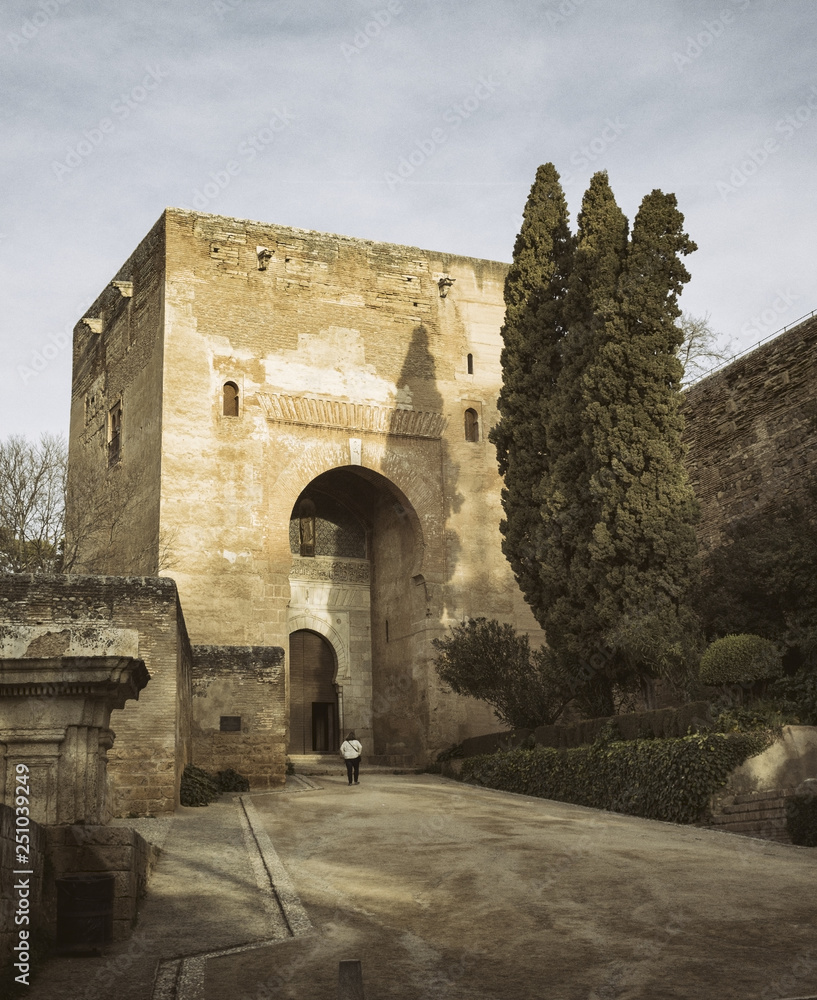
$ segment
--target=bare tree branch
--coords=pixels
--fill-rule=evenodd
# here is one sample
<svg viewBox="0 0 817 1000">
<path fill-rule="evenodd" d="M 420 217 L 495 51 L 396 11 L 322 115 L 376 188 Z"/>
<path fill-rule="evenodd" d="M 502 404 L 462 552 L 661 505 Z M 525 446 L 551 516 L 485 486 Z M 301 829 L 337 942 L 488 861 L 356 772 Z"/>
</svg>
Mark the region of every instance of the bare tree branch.
<svg viewBox="0 0 817 1000">
<path fill-rule="evenodd" d="M 683 334 L 684 340 L 678 351 L 678 356 L 682 363 L 684 370 L 682 384 L 686 385 L 697 379 L 722 362 L 728 360 L 734 352 L 731 339 L 725 339 L 711 328 L 710 314 L 706 313 L 703 317 L 696 317 L 689 313 L 683 313 L 678 322 L 678 327 Z"/>
<path fill-rule="evenodd" d="M 12 436 L 0 443 L 0 571 L 16 573 L 54 573 L 60 570 L 60 552 L 65 526 L 65 488 L 67 457 L 67 447 L 62 436 L 43 434 L 38 443 L 32 443 L 19 436 Z"/>
</svg>

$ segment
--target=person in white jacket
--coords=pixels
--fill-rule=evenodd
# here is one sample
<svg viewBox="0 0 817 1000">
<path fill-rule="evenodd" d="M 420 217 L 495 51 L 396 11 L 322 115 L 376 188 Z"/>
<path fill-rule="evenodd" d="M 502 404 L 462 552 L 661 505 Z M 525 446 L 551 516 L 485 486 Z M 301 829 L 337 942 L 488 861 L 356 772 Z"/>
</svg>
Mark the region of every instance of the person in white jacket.
<svg viewBox="0 0 817 1000">
<path fill-rule="evenodd" d="M 354 731 L 350 731 L 346 739 L 342 744 L 340 748 L 340 752 L 345 762 L 346 766 L 349 785 L 358 784 L 359 769 L 362 750 L 360 742 L 356 740 Z"/>
</svg>

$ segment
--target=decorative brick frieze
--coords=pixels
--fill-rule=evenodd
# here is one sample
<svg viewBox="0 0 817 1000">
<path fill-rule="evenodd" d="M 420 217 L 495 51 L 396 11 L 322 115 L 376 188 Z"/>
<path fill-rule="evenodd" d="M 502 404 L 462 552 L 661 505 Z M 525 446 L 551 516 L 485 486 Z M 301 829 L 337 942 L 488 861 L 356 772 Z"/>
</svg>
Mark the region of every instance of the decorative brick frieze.
<svg viewBox="0 0 817 1000">
<path fill-rule="evenodd" d="M 258 398 L 268 419 L 288 423 L 331 428 L 342 428 L 388 435 L 437 439 L 441 437 L 447 424 L 445 416 L 438 412 L 426 412 L 403 408 L 394 408 L 325 398 L 266 393 L 258 393 Z"/>
</svg>

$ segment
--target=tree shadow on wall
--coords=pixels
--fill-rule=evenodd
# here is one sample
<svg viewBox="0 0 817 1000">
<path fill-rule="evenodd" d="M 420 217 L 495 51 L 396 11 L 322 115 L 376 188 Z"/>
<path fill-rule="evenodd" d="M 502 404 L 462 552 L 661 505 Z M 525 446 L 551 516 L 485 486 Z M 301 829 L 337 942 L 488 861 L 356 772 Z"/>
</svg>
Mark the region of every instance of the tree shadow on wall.
<svg viewBox="0 0 817 1000">
<path fill-rule="evenodd" d="M 438 548 L 440 568 L 432 570 L 435 583 L 445 584 L 451 581 L 461 553 L 460 539 L 449 527 L 451 515 L 461 510 L 464 498 L 458 491 L 459 469 L 444 434 L 447 422 L 445 400 L 437 384 L 437 363 L 431 349 L 430 335 L 425 325 L 421 324 L 414 328 L 409 346 L 397 382 L 397 407 L 391 418 L 390 446 L 400 448 L 400 440 L 419 441 L 417 452 L 423 463 L 421 470 L 424 477 L 439 482 L 440 494 L 439 522 L 432 525 L 428 523 L 423 526 L 425 532 L 433 531 L 433 537 L 425 536 L 424 544 Z M 431 608 L 432 615 L 441 616 L 444 609 L 441 593 L 432 603 L 440 605 Z M 434 562 L 433 553 L 426 553 L 424 568 Z"/>
<path fill-rule="evenodd" d="M 438 625 L 445 610 L 445 592 L 460 558 L 460 539 L 448 528 L 451 517 L 461 508 L 464 499 L 457 491 L 460 467 L 454 462 L 445 436 L 445 401 L 437 383 L 437 363 L 429 330 L 422 324 L 414 328 L 397 380 L 397 407 L 391 416 L 387 442 L 388 452 L 401 457 L 411 467 L 412 489 L 406 493 L 420 522 L 413 525 L 411 516 L 396 497 L 382 498 L 392 509 L 383 512 L 381 524 L 388 524 L 388 550 L 373 561 L 372 599 L 373 703 L 376 738 L 382 753 L 423 746 L 429 726 L 428 678 L 425 665 L 430 634 L 439 635 Z"/>
</svg>

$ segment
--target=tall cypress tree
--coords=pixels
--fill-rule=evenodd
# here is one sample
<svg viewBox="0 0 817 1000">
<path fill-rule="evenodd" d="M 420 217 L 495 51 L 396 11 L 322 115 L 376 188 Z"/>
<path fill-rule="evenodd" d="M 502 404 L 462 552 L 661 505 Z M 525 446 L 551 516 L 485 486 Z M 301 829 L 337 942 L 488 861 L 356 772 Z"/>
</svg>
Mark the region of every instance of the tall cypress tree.
<svg viewBox="0 0 817 1000">
<path fill-rule="evenodd" d="M 674 195 L 655 190 L 644 198 L 634 224 L 627 258 L 618 283 L 618 306 L 604 326 L 604 336 L 583 376 L 585 436 L 594 469 L 590 479 L 590 499 L 597 516 L 588 550 L 599 630 L 614 652 L 614 677 L 626 681 L 673 673 L 689 659 L 694 633 L 694 621 L 685 599 L 697 575 L 695 524 L 698 505 L 687 478 L 684 462 L 680 384 L 683 372 L 677 353 L 683 338 L 675 322 L 680 314 L 676 298 L 690 277 L 680 258 L 697 248 L 683 230 L 683 220 Z"/>
<path fill-rule="evenodd" d="M 501 421 L 492 434 L 504 480 L 503 547 L 527 600 L 544 630 L 556 667 L 576 674 L 584 706 L 602 715 L 613 711 L 613 688 L 649 687 L 650 677 L 671 675 L 691 659 L 697 629 L 686 599 L 697 572 L 695 533 L 697 505 L 686 476 L 681 435 L 678 295 L 689 276 L 680 258 L 694 250 L 674 197 L 655 190 L 643 200 L 628 243 L 628 222 L 616 204 L 605 173 L 595 174 L 583 201 L 576 241 L 569 234 L 565 204 L 555 169 L 549 163 L 537 172 L 506 284 Z"/>
<path fill-rule="evenodd" d="M 498 404 L 500 420 L 489 436 L 496 446 L 500 474 L 505 478 L 502 501 L 506 516 L 501 523 L 503 547 L 524 596 L 536 614 L 543 601 L 540 564 L 537 558 L 537 541 L 542 527 L 537 495 L 548 462 L 547 407 L 559 369 L 559 342 L 564 334 L 563 313 L 573 242 L 569 228 L 567 207 L 557 171 L 551 163 L 539 167 L 530 192 L 505 285 L 506 316 L 501 332 L 504 344 L 502 355 L 503 382 Z"/>
<path fill-rule="evenodd" d="M 586 432 L 584 375 L 606 340 L 606 327 L 617 316 L 619 280 L 627 254 L 628 224 L 613 195 L 605 171 L 593 175 L 578 218 L 578 236 L 564 309 L 566 333 L 562 340 L 558 376 L 548 412 L 549 467 L 542 477 L 540 492 L 542 530 L 539 556 L 545 601 L 539 618 L 547 634 L 550 647 L 565 670 L 579 662 L 589 662 L 598 648 L 600 627 L 596 610 L 597 595 L 590 565 L 590 545 L 599 510 L 589 488 L 596 464 Z M 609 707 L 609 685 L 597 677 L 595 687 L 602 690 L 598 711 Z"/>
</svg>

